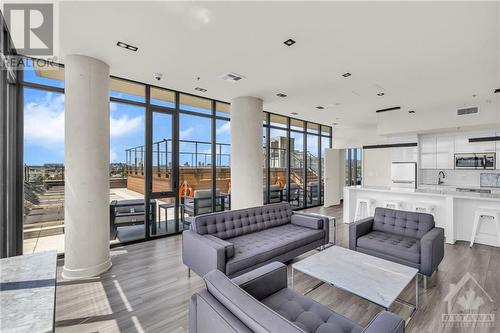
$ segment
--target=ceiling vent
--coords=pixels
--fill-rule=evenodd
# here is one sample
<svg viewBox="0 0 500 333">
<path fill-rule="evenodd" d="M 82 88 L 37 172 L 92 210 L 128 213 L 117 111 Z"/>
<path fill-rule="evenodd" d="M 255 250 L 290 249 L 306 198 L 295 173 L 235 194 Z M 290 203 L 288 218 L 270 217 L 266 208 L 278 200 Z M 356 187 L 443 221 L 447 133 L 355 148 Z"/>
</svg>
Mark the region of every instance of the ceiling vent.
<svg viewBox="0 0 500 333">
<path fill-rule="evenodd" d="M 457 110 L 457 115 L 462 116 L 460 115 L 464 115 L 477 114 L 479 111 L 478 107 L 470 107 L 466 108 L 462 108 Z"/>
<path fill-rule="evenodd" d="M 234 82 L 238 82 L 245 78 L 244 76 L 234 73 L 230 72 L 228 73 L 223 75 L 221 78 L 226 81 L 236 83 Z"/>
</svg>

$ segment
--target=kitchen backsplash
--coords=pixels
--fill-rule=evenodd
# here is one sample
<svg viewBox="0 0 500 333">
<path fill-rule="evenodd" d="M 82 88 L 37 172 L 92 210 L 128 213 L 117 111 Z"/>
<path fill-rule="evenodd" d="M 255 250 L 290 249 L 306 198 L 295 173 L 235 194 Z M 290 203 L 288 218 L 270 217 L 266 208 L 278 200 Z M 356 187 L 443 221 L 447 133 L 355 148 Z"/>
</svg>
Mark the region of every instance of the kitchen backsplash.
<svg viewBox="0 0 500 333">
<path fill-rule="evenodd" d="M 481 187 L 480 178 L 481 173 L 485 173 L 500 174 L 500 170 L 489 170 L 485 171 L 473 170 L 452 170 L 448 169 L 446 170 L 442 170 L 445 174 L 446 178 L 443 179 L 444 183 L 442 185 L 454 186 L 475 187 Z M 438 175 L 441 170 L 437 169 L 420 169 L 420 177 L 419 184 L 425 184 L 434 185 L 438 183 Z M 488 179 L 495 180 L 495 177 L 488 177 Z"/>
</svg>

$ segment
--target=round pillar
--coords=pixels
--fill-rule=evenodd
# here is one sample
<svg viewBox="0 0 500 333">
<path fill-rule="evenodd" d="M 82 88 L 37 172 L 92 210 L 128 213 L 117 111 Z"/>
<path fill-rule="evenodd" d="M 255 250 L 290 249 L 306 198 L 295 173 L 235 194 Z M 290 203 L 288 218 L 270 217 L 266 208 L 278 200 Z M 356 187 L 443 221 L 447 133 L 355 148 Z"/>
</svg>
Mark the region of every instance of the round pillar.
<svg viewBox="0 0 500 333">
<path fill-rule="evenodd" d="M 263 170 L 262 125 L 263 103 L 261 99 L 253 97 L 239 97 L 231 100 L 231 205 L 232 209 L 239 209 L 263 205 Z"/>
<path fill-rule="evenodd" d="M 70 55 L 65 58 L 65 245 L 65 260 L 62 276 L 68 279 L 76 279 L 92 277 L 98 275 L 111 267 L 109 244 L 110 231 L 109 220 L 109 103 L 109 66 L 100 60 L 80 55 Z"/>
</svg>

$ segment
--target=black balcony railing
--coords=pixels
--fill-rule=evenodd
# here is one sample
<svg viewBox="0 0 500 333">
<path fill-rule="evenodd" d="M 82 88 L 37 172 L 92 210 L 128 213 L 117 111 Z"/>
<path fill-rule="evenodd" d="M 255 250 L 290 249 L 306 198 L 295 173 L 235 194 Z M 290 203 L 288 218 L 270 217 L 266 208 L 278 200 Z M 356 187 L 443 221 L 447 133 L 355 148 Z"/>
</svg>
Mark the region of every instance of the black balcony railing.
<svg viewBox="0 0 500 333">
<path fill-rule="evenodd" d="M 211 156 L 211 143 L 203 141 L 179 140 L 179 163 L 181 168 L 211 168 L 212 163 Z M 172 139 L 165 139 L 153 143 L 153 172 L 159 175 L 171 173 L 172 163 Z M 126 149 L 126 160 L 127 172 L 130 174 L 144 174 L 145 154 L 145 146 L 138 146 Z M 220 143 L 216 143 L 216 166 L 219 168 L 230 168 L 230 144 Z"/>
</svg>

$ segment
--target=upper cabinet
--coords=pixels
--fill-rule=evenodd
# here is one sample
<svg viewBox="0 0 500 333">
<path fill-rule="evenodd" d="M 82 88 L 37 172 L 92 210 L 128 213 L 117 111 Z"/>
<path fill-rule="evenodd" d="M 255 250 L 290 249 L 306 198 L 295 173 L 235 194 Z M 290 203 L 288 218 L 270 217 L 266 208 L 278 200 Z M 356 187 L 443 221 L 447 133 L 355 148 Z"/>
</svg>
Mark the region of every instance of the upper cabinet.
<svg viewBox="0 0 500 333">
<path fill-rule="evenodd" d="M 493 132 L 489 133 L 473 134 L 461 134 L 455 136 L 455 153 L 468 153 L 491 152 L 495 152 L 495 141 L 479 142 L 470 143 L 469 140 L 470 138 L 483 137 L 493 136 L 496 134 Z"/>
<path fill-rule="evenodd" d="M 496 169 L 500 169 L 500 141 L 469 142 L 469 138 L 475 138 L 500 136 L 500 131 L 493 131 L 474 133 L 458 133 L 450 134 L 424 135 L 419 138 L 420 164 L 420 168 L 425 169 L 454 169 L 454 155 L 464 153 L 468 154 L 473 153 L 489 153 L 496 152 Z"/>
<path fill-rule="evenodd" d="M 420 138 L 420 168 L 425 169 L 435 169 L 437 166 L 437 158 L 436 154 L 437 150 L 437 142 L 435 136 L 426 136 Z"/>
<path fill-rule="evenodd" d="M 436 136 L 436 169 L 454 169 L 454 136 Z"/>
</svg>

